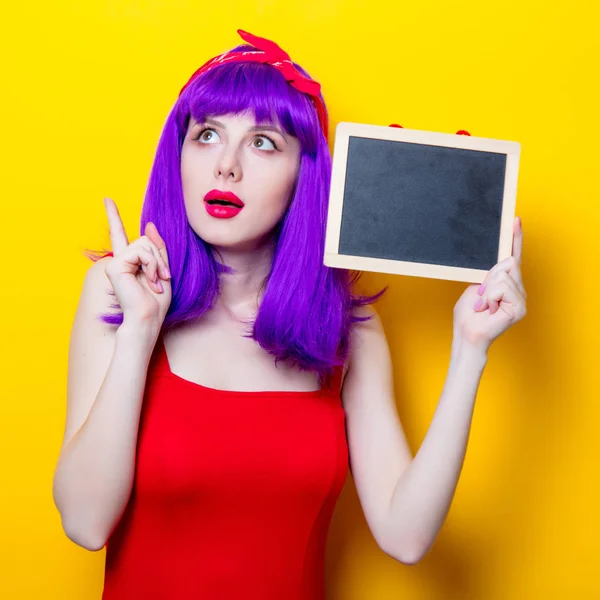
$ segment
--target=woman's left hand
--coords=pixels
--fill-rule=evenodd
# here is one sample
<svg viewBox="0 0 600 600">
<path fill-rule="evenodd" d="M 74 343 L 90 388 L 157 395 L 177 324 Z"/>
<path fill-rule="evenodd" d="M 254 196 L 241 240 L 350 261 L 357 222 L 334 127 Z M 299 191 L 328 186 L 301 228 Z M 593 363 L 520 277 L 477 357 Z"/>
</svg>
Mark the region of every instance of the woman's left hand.
<svg viewBox="0 0 600 600">
<path fill-rule="evenodd" d="M 462 341 L 478 347 L 486 351 L 491 343 L 512 325 L 522 319 L 526 313 L 526 294 L 523 284 L 521 272 L 523 233 L 520 218 L 515 218 L 512 256 L 495 265 L 489 272 L 483 284 L 469 286 L 457 303 L 454 310 L 454 335 L 460 337 Z"/>
</svg>

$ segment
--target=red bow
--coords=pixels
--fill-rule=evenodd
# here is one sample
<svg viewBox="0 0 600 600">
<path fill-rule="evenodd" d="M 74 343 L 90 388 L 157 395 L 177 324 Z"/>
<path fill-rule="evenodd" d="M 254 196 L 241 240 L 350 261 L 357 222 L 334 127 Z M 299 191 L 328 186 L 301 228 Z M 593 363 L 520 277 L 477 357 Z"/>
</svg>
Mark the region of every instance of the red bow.
<svg viewBox="0 0 600 600">
<path fill-rule="evenodd" d="M 231 52 L 220 55 L 210 60 L 194 72 L 188 81 L 180 91 L 180 95 L 198 76 L 219 65 L 234 62 L 254 62 L 271 65 L 283 74 L 287 82 L 296 89 L 310 96 L 316 108 L 320 124 L 326 139 L 328 135 L 327 111 L 320 97 L 320 91 L 321 87 L 319 83 L 303 75 L 293 64 L 289 55 L 274 42 L 270 40 L 256 36 L 242 30 L 238 30 L 239 36 L 259 51 L 247 51 Z"/>
</svg>

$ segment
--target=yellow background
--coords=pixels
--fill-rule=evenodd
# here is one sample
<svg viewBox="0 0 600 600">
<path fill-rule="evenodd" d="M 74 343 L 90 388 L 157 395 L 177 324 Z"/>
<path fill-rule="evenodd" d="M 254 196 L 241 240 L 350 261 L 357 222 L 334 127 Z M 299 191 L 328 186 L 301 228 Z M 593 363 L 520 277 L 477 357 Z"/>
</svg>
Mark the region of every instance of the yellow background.
<svg viewBox="0 0 600 600">
<path fill-rule="evenodd" d="M 8 3 L 0 20 L 2 139 L 2 313 L 0 433 L 1 482 L 0 545 L 0 599 L 77 600 L 100 598 L 104 555 L 86 552 L 65 539 L 51 496 L 51 482 L 64 422 L 68 335 L 87 263 L 80 251 L 108 243 L 102 199 L 106 194 L 117 200 L 131 236 L 136 234 L 141 203 L 158 136 L 180 87 L 202 61 L 238 43 L 237 27 L 275 39 L 323 85 L 333 125 L 344 120 L 453 133 L 463 128 L 478 136 L 519 141 L 523 145 L 517 206 L 525 227 L 524 275 L 529 294 L 529 316 L 494 345 L 481 387 L 466 464 L 448 520 L 433 550 L 417 567 L 406 567 L 386 556 L 374 545 L 349 479 L 333 520 L 327 558 L 328 599 L 495 600 L 600 598 L 600 556 L 598 302 L 599 159 L 598 78 L 600 21 L 596 2 L 579 0 L 562 3 L 526 0 L 398 3 L 342 0 L 231 0 L 227 2 L 112 0 Z M 424 437 L 444 381 L 451 339 L 452 306 L 464 288 L 462 284 L 369 274 L 363 279 L 371 290 L 389 282 L 391 290 L 379 307 L 393 354 L 399 411 L 414 451 Z"/>
</svg>

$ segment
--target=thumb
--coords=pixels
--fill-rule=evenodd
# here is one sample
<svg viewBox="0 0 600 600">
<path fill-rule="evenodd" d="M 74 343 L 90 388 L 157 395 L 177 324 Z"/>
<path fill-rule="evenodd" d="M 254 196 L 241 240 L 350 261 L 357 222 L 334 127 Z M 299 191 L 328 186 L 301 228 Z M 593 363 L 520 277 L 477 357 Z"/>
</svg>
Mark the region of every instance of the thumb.
<svg viewBox="0 0 600 600">
<path fill-rule="evenodd" d="M 168 253 L 166 248 L 166 244 L 160 235 L 156 227 L 153 222 L 148 222 L 145 227 L 145 234 L 158 248 L 159 252 L 167 265 L 169 267 Z"/>
</svg>

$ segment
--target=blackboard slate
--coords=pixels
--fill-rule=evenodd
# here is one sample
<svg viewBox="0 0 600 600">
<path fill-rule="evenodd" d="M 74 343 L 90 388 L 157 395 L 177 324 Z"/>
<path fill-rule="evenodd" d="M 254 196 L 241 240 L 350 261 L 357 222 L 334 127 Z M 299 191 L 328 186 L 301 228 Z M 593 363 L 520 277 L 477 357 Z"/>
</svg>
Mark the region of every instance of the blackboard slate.
<svg viewBox="0 0 600 600">
<path fill-rule="evenodd" d="M 489 270 L 497 261 L 507 156 L 499 153 L 350 136 L 349 140 L 339 250 L 340 254 Z"/>
<path fill-rule="evenodd" d="M 521 148 L 518 142 L 401 128 L 342 122 L 336 128 L 323 263 L 331 267 L 477 283 L 484 281 L 490 269 L 511 254 L 520 154 Z"/>
</svg>

